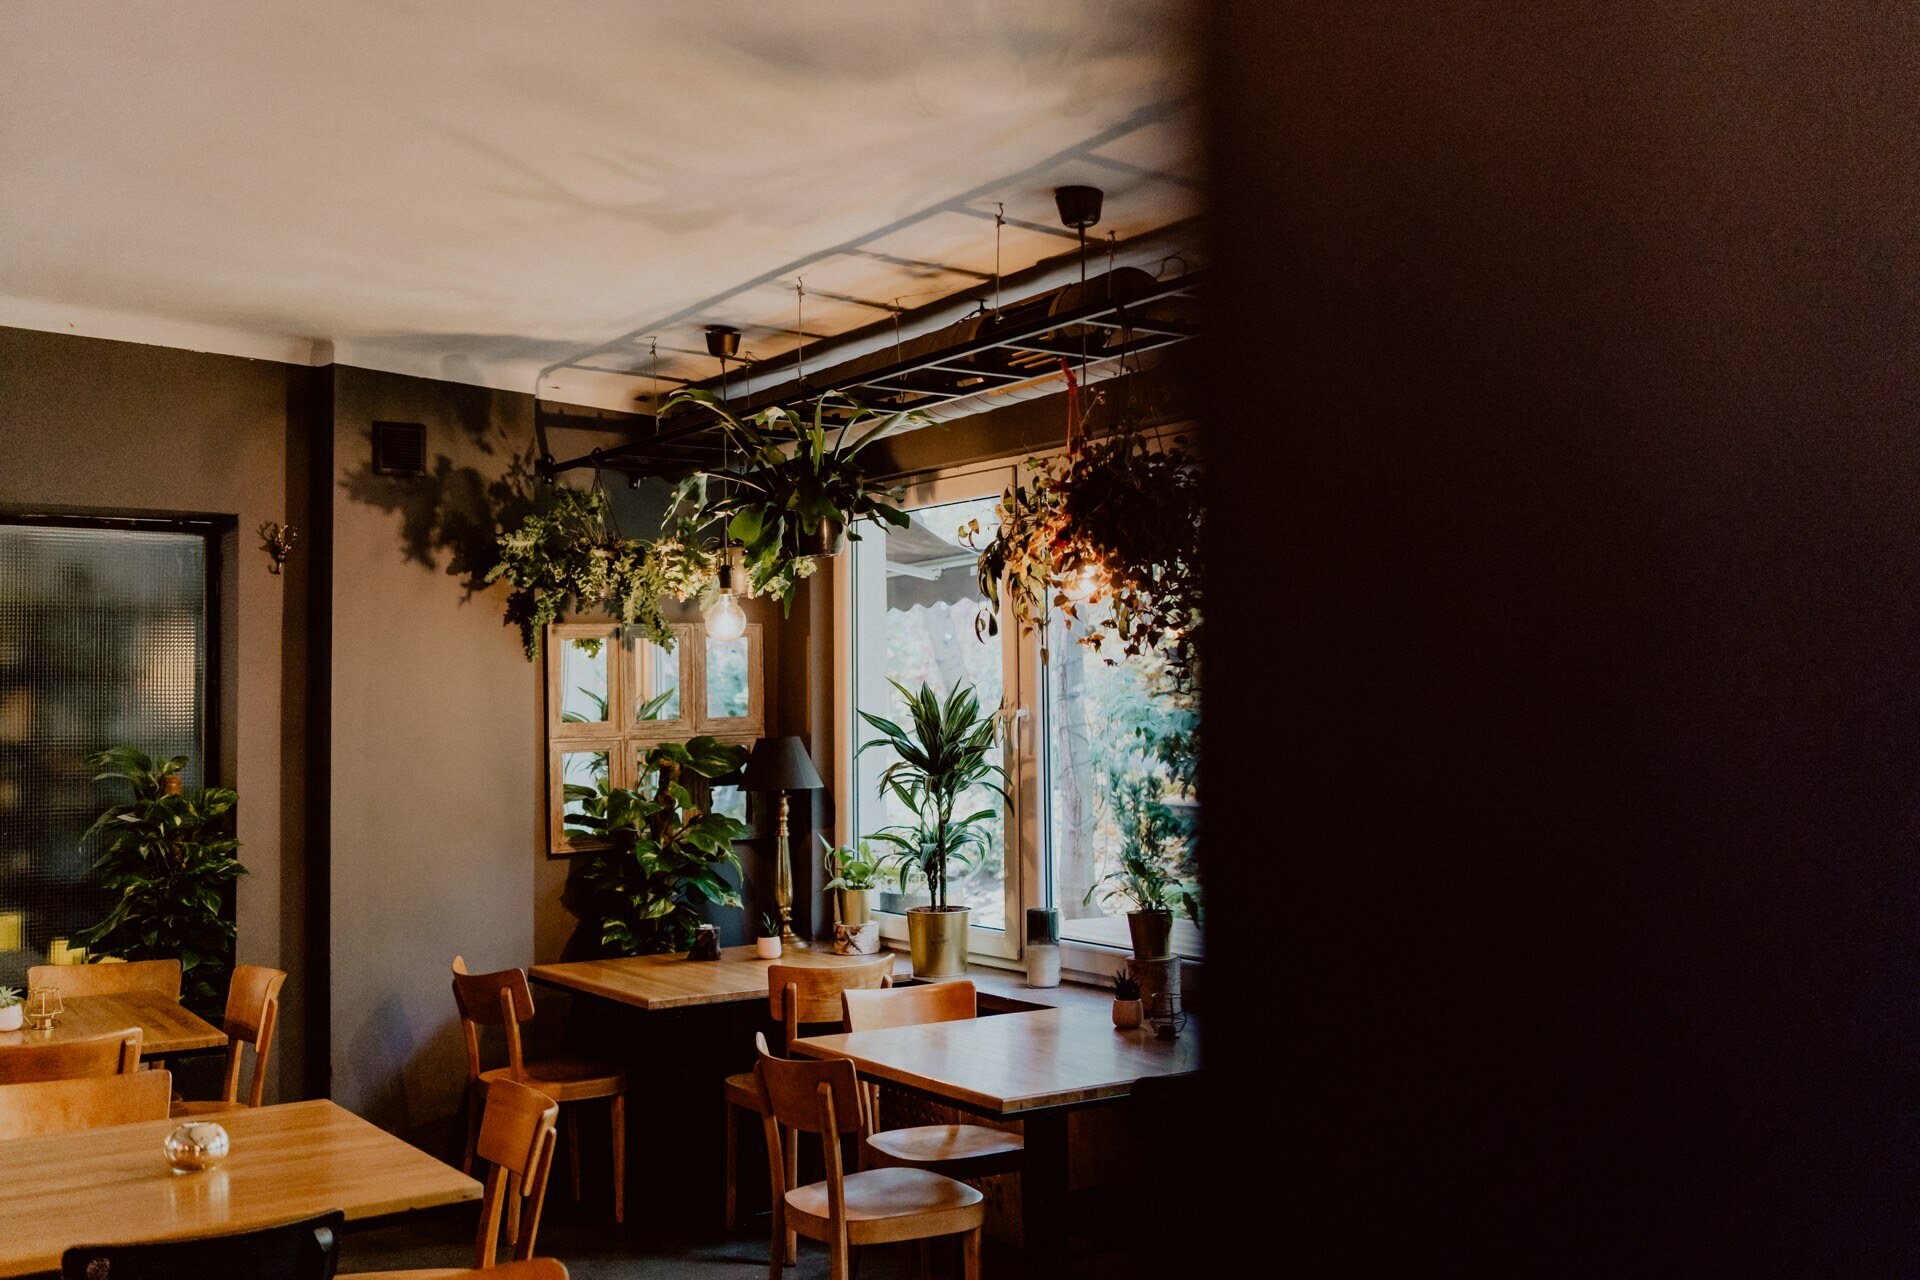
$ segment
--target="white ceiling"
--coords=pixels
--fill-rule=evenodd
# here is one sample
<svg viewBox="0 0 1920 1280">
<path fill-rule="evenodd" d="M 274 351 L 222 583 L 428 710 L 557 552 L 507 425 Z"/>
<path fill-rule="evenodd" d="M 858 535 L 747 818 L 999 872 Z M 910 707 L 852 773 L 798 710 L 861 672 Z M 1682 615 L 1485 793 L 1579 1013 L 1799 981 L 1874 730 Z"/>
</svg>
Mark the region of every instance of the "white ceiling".
<svg viewBox="0 0 1920 1280">
<path fill-rule="evenodd" d="M 911 308 L 973 284 L 993 265 L 995 203 L 1012 219 L 1055 228 L 1051 188 L 1082 181 L 1109 191 L 1101 233 L 1143 233 L 1196 213 L 1182 0 L 846 0 L 828 3 L 662 0 L 339 0 L 307 5 L 205 0 L 130 5 L 121 0 L 0 0 L 0 323 L 294 361 L 340 362 L 628 408 L 651 382 L 572 368 L 575 362 L 648 372 L 656 334 L 663 371 L 706 377 L 714 365 L 696 350 L 702 322 L 740 324 L 747 352 L 763 358 L 794 346 L 794 277 L 805 277 L 809 334 L 843 333 L 886 314 L 832 295 Z M 1009 225 L 1001 265 L 1010 272 L 1069 247 L 1061 238 Z"/>
</svg>

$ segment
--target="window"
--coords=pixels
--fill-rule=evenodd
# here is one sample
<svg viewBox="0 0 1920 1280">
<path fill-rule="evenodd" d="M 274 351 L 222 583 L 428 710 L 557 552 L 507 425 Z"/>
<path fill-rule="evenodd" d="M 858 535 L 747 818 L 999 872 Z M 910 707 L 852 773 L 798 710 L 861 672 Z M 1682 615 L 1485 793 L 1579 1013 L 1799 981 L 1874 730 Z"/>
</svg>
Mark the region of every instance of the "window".
<svg viewBox="0 0 1920 1280">
<path fill-rule="evenodd" d="M 133 745 L 157 757 L 186 756 L 185 785 L 206 785 L 212 740 L 208 658 L 212 613 L 209 568 L 215 557 L 210 533 L 174 525 L 163 528 L 0 523 L 0 787 L 0 985 L 22 986 L 27 965 L 43 961 L 51 941 L 97 922 L 110 904 L 90 872 L 95 850 L 81 845 L 82 834 L 109 799 L 83 762 L 86 755 L 119 744 Z"/>
<path fill-rule="evenodd" d="M 1131 945 L 1125 914 L 1131 904 L 1101 886 L 1129 840 L 1151 844 L 1170 873 L 1197 885 L 1193 838 L 1199 810 L 1190 788 L 1198 691 L 1177 689 L 1157 658 L 1122 658 L 1112 665 L 1055 621 L 1044 663 L 1038 636 L 1023 635 L 1005 612 L 997 636 L 982 637 L 975 625 L 987 604 L 977 588 L 975 552 L 958 536 L 961 525 L 979 519 L 982 545 L 992 535 L 993 508 L 1015 469 L 997 468 L 935 478 L 910 487 L 905 505 L 914 523 L 898 531 L 867 528 L 835 571 L 840 644 L 841 776 L 852 780 L 841 800 L 839 840 L 857 840 L 912 817 L 896 798 L 880 796 L 877 778 L 888 762 L 882 750 L 853 754 L 874 733 L 852 713 L 860 710 L 898 720 L 902 709 L 889 679 L 914 687 L 924 679 L 943 692 L 958 678 L 974 683 L 984 707 L 998 709 L 1013 800 L 994 827 L 991 852 L 971 871 L 955 878 L 953 900 L 972 907 L 973 951 L 982 958 L 1017 958 L 1023 930 L 1007 927 L 1025 907 L 1053 906 L 1061 912 L 1066 966 L 1083 974 L 1104 975 Z M 883 887 L 880 905 L 884 936 L 905 939 L 903 910 L 925 899 Z M 1177 917 L 1173 937 L 1175 952 L 1192 960 L 1201 957 L 1200 929 Z"/>
<path fill-rule="evenodd" d="M 634 628 L 598 623 L 565 623 L 548 627 L 546 647 L 548 728 L 549 856 L 560 856 L 592 847 L 592 834 L 566 821 L 602 800 L 612 787 L 642 787 L 641 762 L 652 746 L 704 734 L 748 746 L 764 732 L 764 650 L 761 624 L 749 624 L 743 637 L 730 643 L 709 638 L 701 624 L 676 624 L 672 651 L 659 647 Z M 715 811 L 746 821 L 746 797 L 737 787 L 714 787 L 708 801 Z"/>
<path fill-rule="evenodd" d="M 1027 674 L 1019 638 L 1005 629 L 999 636 L 983 637 L 976 625 L 987 605 L 974 576 L 975 553 L 962 542 L 960 528 L 976 519 L 990 538 L 994 504 L 1010 472 L 999 468 L 988 474 L 915 486 L 906 499 L 912 522 L 906 529 L 863 528 L 850 553 L 852 584 L 850 686 L 853 708 L 897 721 L 905 713 L 890 680 L 914 690 L 925 681 L 943 695 L 957 682 L 972 684 L 984 713 L 1000 718 L 1003 728 L 1014 721 Z M 971 868 L 953 870 L 948 894 L 953 904 L 970 906 L 974 951 L 1011 957 L 1018 955 L 1018 931 L 1006 927 L 1018 915 L 1023 872 L 1020 852 L 1032 843 L 1021 838 L 1023 781 L 1018 750 L 1009 757 L 1005 733 L 995 759 L 1008 770 L 1012 806 L 984 788 L 964 800 L 960 812 L 999 807 L 1000 815 L 988 824 L 988 840 Z M 878 779 L 892 756 L 878 747 L 853 761 L 850 829 L 855 840 L 914 820 L 897 796 L 881 796 Z M 883 882 L 880 903 L 883 931 L 888 937 L 905 937 L 904 910 L 927 900 L 918 886 L 904 894 Z M 856 746 L 874 736 L 863 720 L 848 729 Z"/>
</svg>

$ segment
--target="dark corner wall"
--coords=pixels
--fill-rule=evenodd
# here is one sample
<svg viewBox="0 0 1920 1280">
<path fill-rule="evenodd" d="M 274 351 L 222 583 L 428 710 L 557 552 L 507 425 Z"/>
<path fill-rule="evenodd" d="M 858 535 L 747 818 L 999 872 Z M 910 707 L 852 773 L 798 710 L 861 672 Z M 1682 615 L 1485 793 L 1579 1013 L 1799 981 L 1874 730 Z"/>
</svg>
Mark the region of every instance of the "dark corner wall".
<svg viewBox="0 0 1920 1280">
<path fill-rule="evenodd" d="M 1242 3 L 1212 6 L 1207 29 L 1217 273 L 1209 333 L 1270 323 L 1258 368 L 1240 344 L 1217 343 L 1208 375 L 1213 497 L 1205 766 L 1210 995 L 1231 994 L 1204 1025 L 1210 1113 L 1190 1128 L 1276 1163 L 1274 1180 L 1226 1177 L 1193 1209 L 1194 1239 L 1239 1245 L 1255 1220 L 1278 1268 L 1297 1275 L 1900 1275 L 1920 1264 L 1912 1213 L 1920 1150 L 1914 1047 L 1920 1040 L 1920 254 L 1914 11 L 1861 1 L 1586 5 Z"/>
</svg>

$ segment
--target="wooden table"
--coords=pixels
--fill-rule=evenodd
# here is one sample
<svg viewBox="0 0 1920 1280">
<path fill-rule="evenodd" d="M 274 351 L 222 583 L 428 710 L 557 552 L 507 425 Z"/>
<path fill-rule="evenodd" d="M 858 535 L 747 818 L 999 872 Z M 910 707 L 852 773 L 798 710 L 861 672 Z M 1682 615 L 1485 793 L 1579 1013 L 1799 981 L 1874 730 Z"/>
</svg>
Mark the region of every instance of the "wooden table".
<svg viewBox="0 0 1920 1280">
<path fill-rule="evenodd" d="M 1026 1148 L 1022 1174 L 1022 1201 L 1028 1270 L 1035 1275 L 1064 1275 L 1068 1250 L 1066 1206 L 1068 1168 L 1067 1115 L 1072 1109 L 1127 1096 L 1141 1080 L 1188 1075 L 1199 1069 L 1199 1047 L 1192 1027 L 1174 1041 L 1159 1041 L 1149 1028 L 1116 1031 L 1109 1018 L 1078 1007 L 999 1014 L 975 1019 L 796 1039 L 789 1048 L 798 1055 L 853 1061 L 862 1075 L 913 1090 L 980 1114 L 1024 1121 Z"/>
<path fill-rule="evenodd" d="M 872 956 L 837 956 L 826 946 L 789 950 L 777 961 L 759 959 L 752 945 L 722 948 L 719 961 L 691 961 L 684 954 L 654 955 L 536 965 L 529 972 L 534 980 L 609 999 L 647 1012 L 768 999 L 768 968 L 772 965 L 825 966 L 872 961 Z"/>
<path fill-rule="evenodd" d="M 63 1012 L 51 1031 L 20 1030 L 0 1033 L 0 1053 L 9 1047 L 70 1041 L 138 1027 L 142 1030 L 142 1058 L 148 1058 L 225 1046 L 227 1035 L 160 991 L 134 991 L 65 999 Z"/>
<path fill-rule="evenodd" d="M 248 1230 L 337 1208 L 355 1221 L 479 1199 L 481 1184 L 326 1100 L 224 1112 L 216 1119 L 232 1136 L 232 1153 L 220 1167 L 201 1174 L 175 1175 L 162 1157 L 162 1141 L 178 1122 L 169 1120 L 0 1142 L 0 1204 L 6 1224 L 0 1232 L 0 1277 L 58 1270 L 62 1252 L 70 1246 L 203 1236 Z"/>
</svg>

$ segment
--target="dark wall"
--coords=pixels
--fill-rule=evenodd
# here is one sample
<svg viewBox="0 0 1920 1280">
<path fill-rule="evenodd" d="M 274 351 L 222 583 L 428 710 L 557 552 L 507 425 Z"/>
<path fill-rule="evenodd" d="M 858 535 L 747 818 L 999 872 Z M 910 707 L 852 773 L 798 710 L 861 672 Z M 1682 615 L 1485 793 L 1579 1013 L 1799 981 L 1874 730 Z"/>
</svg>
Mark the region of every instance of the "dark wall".
<svg viewBox="0 0 1920 1280">
<path fill-rule="evenodd" d="M 304 775 L 307 557 L 296 553 L 282 576 L 270 575 L 253 531 L 266 519 L 309 528 L 306 492 L 288 477 L 305 439 L 300 413 L 311 371 L 273 363 L 0 327 L 0 510 L 100 514 L 204 514 L 232 516 L 237 530 L 223 547 L 221 693 L 218 775 L 239 790 L 238 835 L 248 873 L 236 887 L 238 960 L 284 968 L 290 972 L 270 1094 L 290 1098 L 303 1092 L 309 985 L 304 963 L 305 845 L 300 804 Z"/>
<path fill-rule="evenodd" d="M 1223 343 L 1210 367 L 1213 510 L 1205 771 L 1211 975 L 1232 992 L 1204 1026 L 1218 1129 L 1283 1161 L 1284 1192 L 1232 1182 L 1196 1212 L 1246 1224 L 1239 1192 L 1257 1192 L 1293 1274 L 1754 1275 L 1893 1274 L 1913 1269 L 1916 821 L 1920 751 L 1920 429 L 1912 13 L 1853 1 L 1813 7 L 1678 0 L 1654 6 L 1226 4 L 1209 29 L 1218 273 L 1211 332 L 1257 315 L 1274 329 L 1257 366 Z"/>
</svg>

